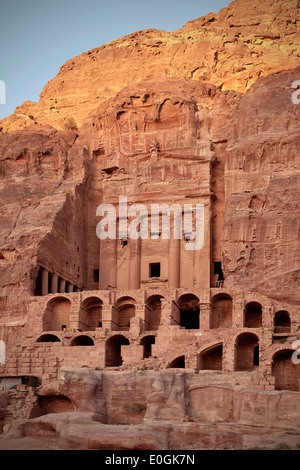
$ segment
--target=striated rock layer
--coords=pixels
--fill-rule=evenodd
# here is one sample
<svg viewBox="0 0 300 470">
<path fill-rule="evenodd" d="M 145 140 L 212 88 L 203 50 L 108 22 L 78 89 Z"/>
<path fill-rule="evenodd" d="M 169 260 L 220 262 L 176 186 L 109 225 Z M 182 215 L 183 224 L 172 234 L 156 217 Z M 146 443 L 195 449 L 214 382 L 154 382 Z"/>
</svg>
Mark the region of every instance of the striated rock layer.
<svg viewBox="0 0 300 470">
<path fill-rule="evenodd" d="M 105 100 L 112 97 L 125 86 L 147 79 L 157 79 L 174 77 L 212 83 L 224 90 L 234 90 L 243 93 L 260 77 L 294 68 L 299 65 L 300 45 L 299 22 L 299 0 L 276 1 L 270 0 L 254 0 L 248 1 L 236 0 L 217 14 L 213 13 L 189 22 L 182 29 L 172 32 L 152 30 L 139 31 L 87 52 L 67 61 L 61 68 L 57 76 L 44 87 L 38 103 L 26 102 L 17 108 L 14 114 L 0 121 L 0 128 L 5 132 L 26 127 L 35 124 L 49 124 L 59 129 L 70 126 L 80 127 L 89 113 Z M 76 123 L 70 121 L 71 117 Z"/>
<path fill-rule="evenodd" d="M 233 133 L 227 148 L 225 179 L 225 198 L 226 202 L 225 219 L 222 235 L 222 245 L 224 264 L 228 286 L 250 287 L 275 299 L 284 299 L 291 303 L 299 303 L 299 195 L 300 182 L 299 178 L 300 162 L 298 153 L 300 142 L 299 128 L 300 106 L 292 102 L 292 84 L 300 77 L 300 67 L 293 71 L 270 76 L 259 80 L 240 100 L 233 123 Z"/>
</svg>

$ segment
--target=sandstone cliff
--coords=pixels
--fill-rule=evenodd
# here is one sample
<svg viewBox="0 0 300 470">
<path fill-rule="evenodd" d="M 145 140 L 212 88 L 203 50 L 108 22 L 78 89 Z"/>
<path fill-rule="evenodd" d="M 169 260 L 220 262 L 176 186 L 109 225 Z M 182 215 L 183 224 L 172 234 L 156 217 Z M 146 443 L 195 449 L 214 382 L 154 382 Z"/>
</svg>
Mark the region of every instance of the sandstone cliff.
<svg viewBox="0 0 300 470">
<path fill-rule="evenodd" d="M 292 102 L 292 85 L 300 75 L 300 67 L 293 71 L 269 76 L 259 80 L 240 100 L 233 123 L 234 130 L 227 148 L 225 179 L 225 197 L 226 201 L 225 222 L 222 234 L 222 248 L 227 281 L 227 285 L 244 287 L 246 285 L 275 299 L 284 299 L 291 303 L 299 303 L 299 155 L 299 128 L 300 106 Z"/>
<path fill-rule="evenodd" d="M 55 263 L 56 254 L 52 247 L 64 251 L 72 261 L 80 265 L 81 261 L 76 249 L 80 239 L 80 203 L 78 204 L 80 197 L 74 190 L 76 184 L 64 181 L 68 165 L 68 152 L 76 138 L 76 133 L 69 131 L 57 131 L 53 128 L 33 129 L 1 134 L 0 165 L 1 170 L 0 185 L 0 212 L 1 222 L 0 229 L 1 247 L 0 251 L 1 287 L 0 303 L 1 325 L 22 325 L 26 317 L 26 298 L 35 292 L 35 281 L 37 274 L 37 260 L 40 244 L 44 239 L 43 251 L 50 266 Z M 70 224 L 66 227 L 66 221 L 61 212 L 69 215 Z M 75 182 L 81 183 L 80 176 Z M 57 247 L 58 239 L 61 244 Z"/>
<path fill-rule="evenodd" d="M 260 77 L 294 68 L 299 64 L 300 48 L 299 19 L 299 4 L 297 0 L 280 1 L 236 0 L 218 13 L 213 13 L 189 22 L 181 29 L 171 32 L 153 30 L 139 31 L 96 48 L 71 59 L 64 64 L 55 78 L 49 81 L 42 91 L 38 103 L 26 102 L 17 108 L 14 114 L 0 121 L 2 132 L 23 128 L 33 124 L 49 124 L 59 129 L 72 125 L 71 117 L 79 128 L 89 113 L 105 100 L 112 97 L 124 87 L 146 79 L 157 79 L 174 77 L 212 83 L 224 90 L 234 90 L 243 93 Z"/>
<path fill-rule="evenodd" d="M 204 288 L 218 290 L 207 274 L 216 260 L 222 260 L 225 279 L 224 288 L 236 293 L 238 315 L 243 316 L 242 294 L 245 287 L 252 295 L 265 295 L 264 316 L 270 323 L 261 325 L 261 358 L 271 370 L 271 355 L 265 356 L 266 347 L 274 352 L 278 343 L 272 343 L 271 307 L 281 302 L 292 315 L 293 335 L 300 333 L 295 309 L 299 301 L 299 104 L 292 100 L 293 83 L 300 79 L 299 6 L 297 0 L 261 2 L 237 0 L 221 11 L 190 22 L 180 30 L 172 33 L 152 30 L 138 32 L 83 54 L 67 62 L 56 77 L 45 86 L 38 103 L 23 103 L 12 116 L 1 121 L 0 146 L 0 339 L 6 343 L 10 368 L 7 374 L 44 374 L 46 369 L 38 366 L 45 359 L 57 371 L 60 356 L 49 342 L 43 358 L 37 348 L 44 343 L 35 342 L 33 321 L 44 316 L 43 297 L 38 290 L 39 266 L 72 285 L 72 291 L 75 315 L 81 309 L 77 290 L 95 291 L 100 287 L 92 275 L 99 267 L 99 241 L 96 235 L 96 207 L 104 198 L 106 202 L 118 195 L 120 187 L 135 200 L 152 194 L 170 201 L 177 196 L 193 196 L 197 190 L 209 203 L 207 225 L 211 238 L 206 254 L 207 263 L 194 264 L 206 275 Z M 15 419 L 8 412 L 18 405 L 17 417 L 30 419 L 15 423 L 0 447 L 35 445 L 42 448 L 71 448 L 110 449 L 122 445 L 127 449 L 223 448 L 226 443 L 240 447 L 258 446 L 263 436 L 266 447 L 289 437 L 297 444 L 298 392 L 275 390 L 263 367 L 254 372 L 210 372 L 178 371 L 108 371 L 110 364 L 104 363 L 107 370 L 61 369 L 61 382 L 47 384 L 27 399 L 22 384 L 16 392 L 0 395 L 0 421 Z M 180 349 L 175 331 L 182 332 L 179 324 L 159 330 L 162 336 L 160 355 L 165 356 L 172 340 L 177 353 Z M 203 328 L 198 338 L 203 348 L 213 346 L 209 329 Z M 128 399 L 145 404 L 138 416 L 128 413 Z M 208 319 L 211 306 L 209 297 L 201 301 Z M 130 325 L 136 337 L 141 318 L 137 316 Z M 33 442 L 33 438 L 46 435 L 46 441 Z M 103 341 L 107 332 L 99 326 L 99 334 Z M 213 329 L 213 342 L 219 341 L 218 331 Z M 185 271 L 187 280 L 193 269 L 189 264 Z M 74 348 L 63 345 L 63 352 Z M 29 360 L 33 350 L 34 366 Z M 29 316 L 35 308 L 38 316 Z M 165 335 L 173 338 L 164 342 Z"/>
</svg>

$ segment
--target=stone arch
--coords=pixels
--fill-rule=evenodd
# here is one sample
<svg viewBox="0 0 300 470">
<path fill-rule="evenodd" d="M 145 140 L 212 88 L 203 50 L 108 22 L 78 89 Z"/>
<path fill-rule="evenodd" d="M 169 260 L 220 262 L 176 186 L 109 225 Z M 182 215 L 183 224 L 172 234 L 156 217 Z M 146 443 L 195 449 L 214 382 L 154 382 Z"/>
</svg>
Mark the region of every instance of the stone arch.
<svg viewBox="0 0 300 470">
<path fill-rule="evenodd" d="M 32 409 L 30 413 L 29 419 L 36 418 L 43 415 L 53 413 L 72 412 L 76 411 L 76 406 L 74 402 L 68 397 L 64 395 L 48 395 L 46 396 L 39 396 L 37 403 Z"/>
<path fill-rule="evenodd" d="M 148 307 L 146 310 L 145 320 L 149 330 L 154 331 L 158 330 L 161 320 L 161 307 L 162 299 L 165 298 L 161 295 L 157 294 L 151 296 L 147 298 L 146 302 L 146 306 Z"/>
<path fill-rule="evenodd" d="M 121 346 L 130 344 L 129 339 L 124 336 L 120 334 L 116 334 L 107 339 L 105 346 L 105 367 L 119 367 L 123 362 L 121 352 Z"/>
<path fill-rule="evenodd" d="M 214 345 L 207 348 L 198 355 L 197 365 L 197 369 L 202 370 L 222 370 L 223 343 L 219 343 L 219 344 Z"/>
<path fill-rule="evenodd" d="M 143 358 L 147 358 L 151 356 L 152 356 L 152 344 L 155 344 L 155 335 L 145 335 L 140 341 L 140 345 L 144 346 L 143 347 Z"/>
<path fill-rule="evenodd" d="M 2 340 L 0 340 L 0 364 L 5 364 L 6 362 L 6 345 L 4 341 Z"/>
<path fill-rule="evenodd" d="M 178 306 L 180 310 L 180 326 L 181 326 L 187 329 L 200 329 L 200 316 L 199 299 L 196 295 L 189 293 L 181 295 L 177 301 Z"/>
<path fill-rule="evenodd" d="M 102 311 L 103 301 L 99 298 L 95 296 L 87 298 L 82 302 L 79 313 L 79 331 L 94 331 L 98 327 L 102 327 Z"/>
<path fill-rule="evenodd" d="M 227 294 L 224 293 L 214 296 L 211 303 L 212 307 L 211 316 L 211 328 L 230 327 L 232 326 L 232 310 L 233 306 L 232 297 Z"/>
<path fill-rule="evenodd" d="M 92 346 L 94 345 L 94 341 L 93 340 L 90 336 L 86 335 L 78 335 L 72 339 L 71 342 L 71 346 Z"/>
<path fill-rule="evenodd" d="M 276 352 L 273 356 L 272 361 L 272 374 L 275 378 L 275 390 L 285 390 L 300 391 L 300 365 L 293 362 L 293 353 L 296 351 L 289 349 L 285 349 Z"/>
<path fill-rule="evenodd" d="M 47 304 L 43 319 L 43 331 L 59 331 L 69 328 L 69 317 L 71 305 L 71 301 L 67 298 L 63 296 L 57 296 L 50 300 Z"/>
<path fill-rule="evenodd" d="M 185 356 L 183 355 L 181 356 L 179 356 L 174 359 L 169 363 L 168 368 L 185 368 Z"/>
<path fill-rule="evenodd" d="M 291 331 L 291 322 L 289 313 L 285 310 L 280 310 L 275 313 L 274 318 L 274 332 L 277 333 L 287 333 Z"/>
<path fill-rule="evenodd" d="M 36 342 L 61 342 L 61 340 L 58 336 L 51 334 L 43 334 L 38 338 Z"/>
<path fill-rule="evenodd" d="M 130 327 L 130 322 L 132 318 L 134 318 L 135 314 L 135 310 L 136 300 L 131 297 L 126 296 L 119 298 L 115 305 L 115 309 L 117 310 L 118 314 L 118 320 L 117 322 L 118 326 L 118 330 L 123 331 L 128 331 Z"/>
<path fill-rule="evenodd" d="M 244 327 L 253 328 L 257 328 L 262 326 L 262 307 L 260 303 L 253 301 L 252 302 L 248 302 L 245 306 L 244 313 Z"/>
<path fill-rule="evenodd" d="M 256 369 L 259 364 L 259 338 L 253 333 L 249 333 L 245 332 L 240 334 L 236 339 L 235 344 L 235 371 L 252 371 Z"/>
</svg>

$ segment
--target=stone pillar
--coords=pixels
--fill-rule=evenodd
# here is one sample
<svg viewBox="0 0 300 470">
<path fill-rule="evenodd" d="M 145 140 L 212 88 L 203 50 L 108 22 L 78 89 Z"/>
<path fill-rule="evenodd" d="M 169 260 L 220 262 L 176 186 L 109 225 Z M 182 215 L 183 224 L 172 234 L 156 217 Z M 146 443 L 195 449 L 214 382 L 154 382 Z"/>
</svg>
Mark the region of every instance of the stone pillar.
<svg viewBox="0 0 300 470">
<path fill-rule="evenodd" d="M 132 338 L 136 339 L 142 333 L 143 329 L 143 321 L 140 315 L 143 312 L 138 312 L 138 316 L 135 317 L 131 319 L 130 324 L 130 333 L 132 337 Z"/>
<path fill-rule="evenodd" d="M 181 240 L 172 238 L 169 242 L 169 247 L 168 270 L 168 288 L 180 288 L 180 248 Z"/>
<path fill-rule="evenodd" d="M 150 329 L 150 321 L 151 311 L 150 307 L 145 304 L 144 309 L 144 316 L 143 327 L 143 331 L 149 331 Z"/>
<path fill-rule="evenodd" d="M 69 315 L 69 324 L 67 327 L 70 331 L 75 330 L 73 331 L 78 331 L 79 328 L 81 328 L 80 321 L 81 323 L 81 306 L 80 308 L 81 300 L 81 296 L 77 296 L 72 300 Z"/>
<path fill-rule="evenodd" d="M 61 293 L 65 293 L 65 289 L 66 281 L 64 279 L 60 279 L 59 282 L 59 292 Z"/>
<path fill-rule="evenodd" d="M 267 304 L 262 304 L 262 327 L 267 328 L 273 329 L 274 321 L 274 312 L 273 314 L 274 309 L 272 304 L 270 303 L 265 303 Z"/>
<path fill-rule="evenodd" d="M 139 237 L 137 240 L 131 239 L 129 247 L 130 249 L 129 273 L 129 290 L 135 290 L 140 288 L 140 281 L 141 259 L 141 240 Z"/>
<path fill-rule="evenodd" d="M 210 328 L 211 308 L 211 304 L 209 303 L 201 303 L 200 305 L 199 303 L 200 311 L 200 329 L 208 330 Z"/>
<path fill-rule="evenodd" d="M 236 295 L 233 299 L 232 314 L 232 326 L 238 328 L 243 328 L 244 322 L 244 301 L 243 297 L 237 296 Z"/>
<path fill-rule="evenodd" d="M 103 327 L 107 328 L 112 331 L 116 331 L 119 330 L 119 309 L 114 306 L 110 306 L 104 309 L 104 306 L 102 309 Z"/>
<path fill-rule="evenodd" d="M 54 294 L 58 292 L 58 275 L 54 273 L 51 276 L 51 293 Z"/>
<path fill-rule="evenodd" d="M 48 292 L 49 272 L 46 269 L 42 268 L 42 295 L 46 295 L 50 292 Z"/>
<path fill-rule="evenodd" d="M 211 278 L 211 229 L 212 220 L 211 205 L 210 197 L 203 199 L 204 205 L 204 243 L 203 247 L 199 250 L 195 250 L 194 254 L 195 264 L 195 280 L 196 286 L 209 288 L 211 282 L 210 278 Z"/>
<path fill-rule="evenodd" d="M 106 289 L 110 287 L 113 288 L 117 288 L 117 239 L 106 239 L 104 240 L 100 240 L 100 250 L 99 273 L 99 289 Z"/>
<path fill-rule="evenodd" d="M 236 369 L 236 363 L 235 365 L 236 357 L 236 347 L 235 338 L 234 334 L 230 333 L 228 338 L 224 339 L 223 346 L 222 371 L 227 372 L 234 372 Z"/>
<path fill-rule="evenodd" d="M 161 318 L 160 325 L 164 326 L 168 325 L 172 325 L 172 311 L 173 301 L 168 299 L 162 299 L 161 302 Z"/>
<path fill-rule="evenodd" d="M 67 292 L 69 293 L 73 292 L 73 284 L 69 283 L 68 285 Z"/>
</svg>

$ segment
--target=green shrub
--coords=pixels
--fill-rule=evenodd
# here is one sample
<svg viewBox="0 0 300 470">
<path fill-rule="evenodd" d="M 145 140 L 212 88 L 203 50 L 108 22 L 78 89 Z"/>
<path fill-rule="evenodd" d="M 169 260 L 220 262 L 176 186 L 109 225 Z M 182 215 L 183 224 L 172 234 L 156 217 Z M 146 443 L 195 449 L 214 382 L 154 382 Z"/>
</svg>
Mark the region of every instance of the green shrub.
<svg viewBox="0 0 300 470">
<path fill-rule="evenodd" d="M 67 130 L 76 131 L 76 132 L 78 131 L 78 127 L 74 118 L 72 117 L 66 117 L 63 122 L 62 125 L 63 129 Z"/>
<path fill-rule="evenodd" d="M 274 450 L 291 450 L 291 445 L 290 447 L 287 443 L 283 442 L 282 443 L 278 443 L 274 448 L 276 449 Z"/>
<path fill-rule="evenodd" d="M 123 404 L 123 410 L 128 413 L 133 414 L 139 414 L 143 413 L 146 409 L 146 405 L 145 403 L 137 402 L 129 402 L 131 403 L 127 403 Z"/>
</svg>

